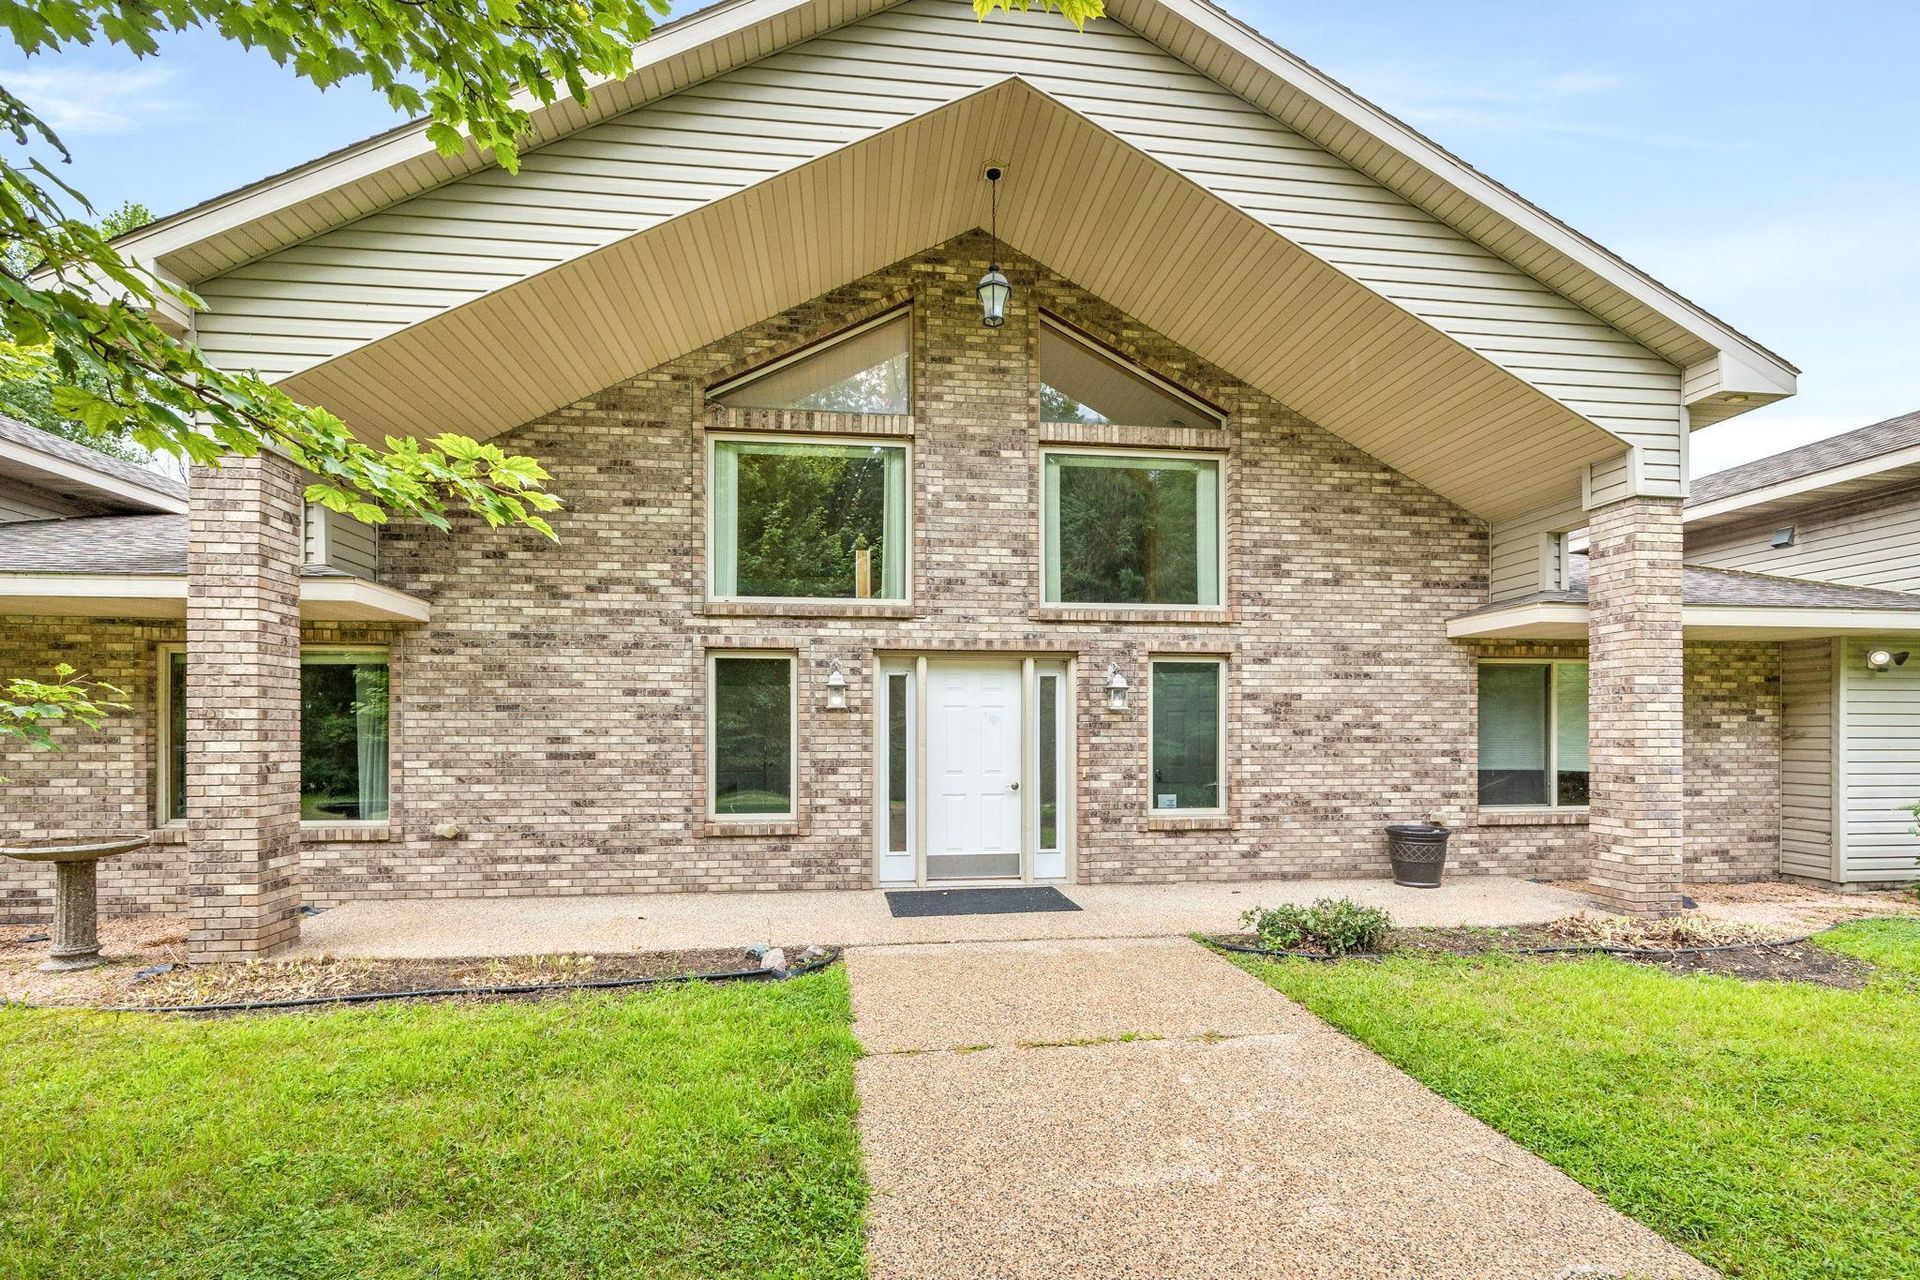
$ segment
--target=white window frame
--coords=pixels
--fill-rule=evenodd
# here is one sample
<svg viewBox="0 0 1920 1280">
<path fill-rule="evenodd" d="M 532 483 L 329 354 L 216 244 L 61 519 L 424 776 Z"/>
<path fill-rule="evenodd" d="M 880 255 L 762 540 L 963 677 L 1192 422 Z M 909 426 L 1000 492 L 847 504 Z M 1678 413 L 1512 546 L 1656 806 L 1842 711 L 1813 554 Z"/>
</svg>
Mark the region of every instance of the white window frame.
<svg viewBox="0 0 1920 1280">
<path fill-rule="evenodd" d="M 187 647 L 177 641 L 156 645 L 156 717 L 155 730 L 156 754 L 154 811 L 157 827 L 182 828 L 187 824 L 186 815 L 170 813 L 172 739 L 171 734 L 172 699 L 169 669 L 173 655 L 184 655 Z M 384 818 L 300 820 L 303 829 L 347 827 L 388 828 L 393 822 L 394 800 L 392 789 L 392 734 L 394 692 L 391 645 L 368 643 L 300 645 L 299 659 L 302 670 L 308 663 L 344 665 L 354 664 L 376 655 L 384 658 L 389 669 L 388 816 Z"/>
<path fill-rule="evenodd" d="M 1073 830 L 1075 815 L 1072 760 L 1074 747 L 1073 684 L 1074 662 L 1069 659 L 1045 659 L 1033 660 L 1033 685 L 1028 726 L 1032 781 L 1031 825 L 1027 840 L 1030 853 L 1029 882 L 1059 883 L 1071 877 L 1073 864 Z M 1056 843 L 1051 847 L 1042 844 L 1040 722 L 1043 700 L 1039 693 L 1043 679 L 1054 679 L 1055 751 L 1054 770 Z M 1041 858 L 1058 859 L 1059 873 L 1042 875 L 1038 863 Z"/>
<path fill-rule="evenodd" d="M 835 435 L 770 432 L 711 431 L 707 433 L 705 468 L 706 504 L 704 536 L 707 600 L 716 603 L 825 606 L 910 605 L 914 596 L 914 547 L 916 539 L 916 461 L 912 438 L 905 436 L 877 435 Z M 729 442 L 896 448 L 903 451 L 904 560 L 903 577 L 905 592 L 901 597 L 815 596 L 787 597 L 728 595 L 718 593 L 715 528 L 718 512 L 715 484 L 718 445 Z"/>
<path fill-rule="evenodd" d="M 1149 817 L 1225 817 L 1232 802 L 1229 765 L 1227 724 L 1229 715 L 1227 672 L 1228 662 L 1225 657 L 1212 654 L 1159 653 L 1149 656 L 1146 696 L 1147 713 L 1146 799 Z M 1158 808 L 1156 802 L 1154 771 L 1155 747 L 1154 723 L 1155 675 L 1159 665 L 1172 663 L 1189 664 L 1213 664 L 1216 669 L 1218 708 L 1216 731 L 1218 772 L 1216 787 L 1221 803 L 1213 808 Z"/>
<path fill-rule="evenodd" d="M 1050 313 L 1041 311 L 1040 324 L 1056 335 L 1073 342 L 1126 373 L 1139 379 L 1165 394 L 1191 407 L 1208 420 L 1213 428 L 1225 427 L 1227 415 L 1220 409 L 1165 378 L 1154 373 L 1119 352 Z M 1048 385 L 1040 374 L 1036 357 L 1035 370 L 1036 385 Z M 1150 426 L 1155 424 L 1111 423 L 1116 426 Z"/>
<path fill-rule="evenodd" d="M 799 803 L 799 742 L 798 653 L 790 649 L 714 649 L 707 652 L 707 693 L 704 710 L 706 761 L 705 795 L 707 820 L 719 823 L 750 824 L 789 822 L 796 820 Z M 789 765 L 788 808 L 783 813 L 723 814 L 717 808 L 717 670 L 719 661 L 728 659 L 784 660 L 788 668 L 789 696 Z"/>
<path fill-rule="evenodd" d="M 912 305 L 908 303 L 796 349 L 786 355 L 707 388 L 703 396 L 709 404 L 722 410 L 733 408 L 720 403 L 721 398 L 730 395 L 779 370 L 810 358 L 862 334 L 905 317 L 907 321 L 906 367 L 907 371 L 906 398 L 910 411 L 913 404 L 916 385 L 912 317 Z M 837 412 L 826 410 L 750 409 L 743 406 L 737 412 Z M 870 414 L 863 411 L 860 416 L 903 417 L 909 415 Z"/>
<path fill-rule="evenodd" d="M 1182 451 L 1142 448 L 1086 446 L 1047 446 L 1040 450 L 1040 529 L 1039 546 L 1040 602 L 1044 606 L 1053 608 L 1226 613 L 1230 592 L 1227 538 L 1230 476 L 1225 453 L 1210 451 Z M 1212 604 L 1097 602 L 1067 602 L 1048 598 L 1048 556 L 1057 553 L 1052 533 L 1053 515 L 1047 496 L 1046 471 L 1049 457 L 1068 455 L 1213 463 L 1216 479 L 1215 547 L 1218 600 Z"/>
<path fill-rule="evenodd" d="M 1559 726 L 1558 681 L 1557 668 L 1564 666 L 1581 666 L 1590 668 L 1590 659 L 1558 658 L 1484 658 L 1476 660 L 1474 737 L 1475 741 L 1475 804 L 1480 811 L 1491 813 L 1536 813 L 1548 811 L 1567 813 L 1586 813 L 1591 805 L 1571 805 L 1558 803 Z M 1481 804 L 1479 800 L 1479 740 L 1480 688 L 1479 669 L 1488 666 L 1542 666 L 1550 668 L 1547 708 L 1547 802 L 1538 804 L 1515 804 L 1505 805 Z M 1591 730 L 1589 726 L 1589 749 L 1591 753 Z"/>
</svg>

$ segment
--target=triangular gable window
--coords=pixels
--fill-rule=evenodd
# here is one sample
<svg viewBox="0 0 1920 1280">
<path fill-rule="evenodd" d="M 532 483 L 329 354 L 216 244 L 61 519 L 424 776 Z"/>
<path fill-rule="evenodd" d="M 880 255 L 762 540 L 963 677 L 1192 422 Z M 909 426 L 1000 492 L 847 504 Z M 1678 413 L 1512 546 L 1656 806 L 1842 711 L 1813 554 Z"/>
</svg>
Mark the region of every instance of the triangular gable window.
<svg viewBox="0 0 1920 1280">
<path fill-rule="evenodd" d="M 1111 354 L 1053 322 L 1043 319 L 1039 340 L 1040 407 L 1042 421 L 1140 426 L 1214 427 L 1222 425 L 1222 415 L 1152 375 L 1129 366 Z"/>
<path fill-rule="evenodd" d="M 730 408 L 906 415 L 910 412 L 909 335 L 908 312 L 902 309 L 802 350 L 771 366 L 712 389 L 708 398 Z"/>
</svg>

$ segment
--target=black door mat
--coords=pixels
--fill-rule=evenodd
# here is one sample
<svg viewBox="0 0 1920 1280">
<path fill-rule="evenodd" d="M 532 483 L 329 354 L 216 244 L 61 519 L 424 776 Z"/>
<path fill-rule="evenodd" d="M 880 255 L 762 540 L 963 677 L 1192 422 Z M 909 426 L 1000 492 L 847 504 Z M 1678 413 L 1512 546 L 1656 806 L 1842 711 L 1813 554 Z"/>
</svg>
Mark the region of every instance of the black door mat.
<svg viewBox="0 0 1920 1280">
<path fill-rule="evenodd" d="M 891 915 L 896 918 L 1077 911 L 1082 910 L 1055 887 L 1037 887 L 888 891 L 886 895 Z"/>
</svg>

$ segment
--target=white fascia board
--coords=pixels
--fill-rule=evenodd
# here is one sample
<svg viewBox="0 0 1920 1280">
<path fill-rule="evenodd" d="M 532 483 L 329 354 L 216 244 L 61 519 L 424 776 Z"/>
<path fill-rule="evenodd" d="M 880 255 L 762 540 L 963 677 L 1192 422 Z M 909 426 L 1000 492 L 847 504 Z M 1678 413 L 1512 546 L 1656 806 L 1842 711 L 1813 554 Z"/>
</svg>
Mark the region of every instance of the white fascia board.
<svg viewBox="0 0 1920 1280">
<path fill-rule="evenodd" d="M 1742 362 L 1769 369 L 1792 385 L 1795 368 L 1618 256 L 1475 169 L 1467 163 L 1206 0 L 1148 0 L 1170 10 L 1207 35 L 1229 47 L 1330 112 L 1354 125 L 1520 228 L 1718 350 L 1739 353 Z"/>
<path fill-rule="evenodd" d="M 1575 602 L 1539 602 L 1512 606 L 1504 609 L 1449 619 L 1445 625 L 1448 639 L 1459 640 L 1507 638 L 1543 639 L 1585 639 L 1588 632 L 1589 610 L 1587 604 Z"/>
<path fill-rule="evenodd" d="M 184 515 L 188 510 L 187 500 L 157 488 L 150 488 L 29 446 L 0 439 L 0 460 L 37 471 L 59 481 L 82 486 L 120 501 L 141 505 L 155 511 Z"/>
<path fill-rule="evenodd" d="M 1683 632 L 1693 638 L 1755 638 L 1782 639 L 1854 634 L 1920 633 L 1920 609 L 1853 609 L 1833 607 L 1761 607 L 1691 605 L 1682 607 Z M 1447 620 L 1448 639 L 1586 639 L 1588 634 L 1589 606 L 1571 601 L 1516 605 L 1506 609 Z"/>
<path fill-rule="evenodd" d="M 303 578 L 300 591 L 302 617 L 318 620 L 355 620 L 424 623 L 430 619 L 430 608 L 427 602 L 409 594 L 362 579 L 349 577 Z"/>
<path fill-rule="evenodd" d="M 1686 507 L 1683 513 L 1683 522 L 1695 522 L 1729 514 L 1747 508 L 1802 495 L 1830 486 L 1849 482 L 1920 463 L 1920 444 L 1779 482 L 1775 484 Z"/>
<path fill-rule="evenodd" d="M 84 574 L 15 574 L 0 574 L 0 615 L 156 618 L 185 618 L 188 580 L 184 575 Z M 299 595 L 302 619 L 341 621 L 381 621 L 419 623 L 430 620 L 429 604 L 419 598 L 359 578 L 303 578 Z"/>
<path fill-rule="evenodd" d="M 60 616 L 146 618 L 185 618 L 187 585 L 185 575 L 86 574 L 14 574 L 0 574 L 0 613 L 33 616 Z"/>
</svg>

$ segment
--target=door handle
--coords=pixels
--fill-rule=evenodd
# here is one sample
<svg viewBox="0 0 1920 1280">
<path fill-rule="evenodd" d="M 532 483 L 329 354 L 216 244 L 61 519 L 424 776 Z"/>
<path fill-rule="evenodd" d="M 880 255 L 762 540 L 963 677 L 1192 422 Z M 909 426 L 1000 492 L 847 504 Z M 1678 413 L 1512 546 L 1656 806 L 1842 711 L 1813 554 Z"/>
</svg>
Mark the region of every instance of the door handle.
<svg viewBox="0 0 1920 1280">
<path fill-rule="evenodd" d="M 1020 784 L 1017 780 L 1009 784 L 1009 790 L 1018 792 Z"/>
</svg>

